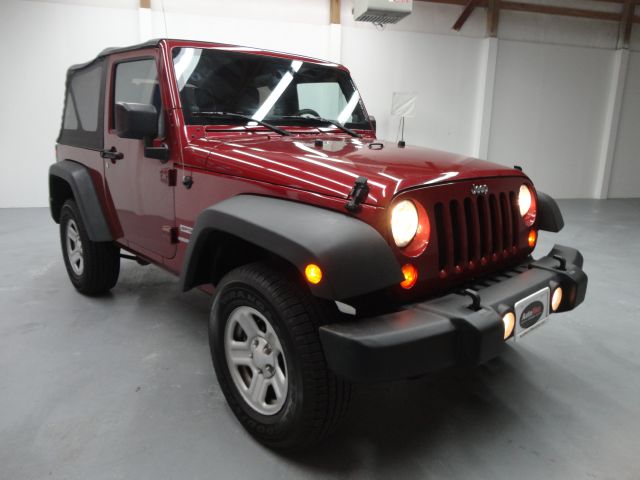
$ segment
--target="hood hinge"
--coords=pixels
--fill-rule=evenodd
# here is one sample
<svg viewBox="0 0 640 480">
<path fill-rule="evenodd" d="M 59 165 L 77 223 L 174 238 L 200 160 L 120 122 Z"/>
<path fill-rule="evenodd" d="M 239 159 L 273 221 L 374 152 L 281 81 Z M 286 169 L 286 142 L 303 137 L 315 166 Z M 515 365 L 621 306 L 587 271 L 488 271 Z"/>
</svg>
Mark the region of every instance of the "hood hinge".
<svg viewBox="0 0 640 480">
<path fill-rule="evenodd" d="M 177 170 L 173 168 L 163 168 L 160 172 L 161 181 L 169 186 L 177 186 Z"/>
</svg>

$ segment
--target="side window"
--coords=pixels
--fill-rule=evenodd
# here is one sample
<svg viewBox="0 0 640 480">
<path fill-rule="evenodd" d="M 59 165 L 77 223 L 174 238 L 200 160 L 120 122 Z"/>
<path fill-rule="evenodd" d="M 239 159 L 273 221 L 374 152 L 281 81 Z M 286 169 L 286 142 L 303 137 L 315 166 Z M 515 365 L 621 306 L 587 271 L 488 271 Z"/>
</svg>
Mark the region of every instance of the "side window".
<svg viewBox="0 0 640 480">
<path fill-rule="evenodd" d="M 116 65 L 114 95 L 114 105 L 119 102 L 134 103 L 151 104 L 155 106 L 158 113 L 161 111 L 161 104 L 160 91 L 157 73 L 156 63 L 154 59 L 139 60 L 123 62 Z"/>
<path fill-rule="evenodd" d="M 67 87 L 62 128 L 58 141 L 63 144 L 87 148 L 102 149 L 103 139 L 102 123 L 103 81 L 103 61 L 98 61 L 86 67 L 68 71 Z"/>
</svg>

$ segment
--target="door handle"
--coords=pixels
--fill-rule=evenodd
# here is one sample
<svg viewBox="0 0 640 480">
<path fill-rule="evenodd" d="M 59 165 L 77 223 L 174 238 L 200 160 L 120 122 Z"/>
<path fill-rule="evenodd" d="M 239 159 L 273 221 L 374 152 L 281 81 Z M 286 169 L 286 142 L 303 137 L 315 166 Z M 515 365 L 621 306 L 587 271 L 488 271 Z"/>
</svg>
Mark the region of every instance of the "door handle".
<svg viewBox="0 0 640 480">
<path fill-rule="evenodd" d="M 102 150 L 100 151 L 100 155 L 102 158 L 109 159 L 113 161 L 119 160 L 123 158 L 124 158 L 124 154 L 120 152 L 117 151 L 115 147 L 111 147 L 111 149 L 107 150 Z"/>
</svg>

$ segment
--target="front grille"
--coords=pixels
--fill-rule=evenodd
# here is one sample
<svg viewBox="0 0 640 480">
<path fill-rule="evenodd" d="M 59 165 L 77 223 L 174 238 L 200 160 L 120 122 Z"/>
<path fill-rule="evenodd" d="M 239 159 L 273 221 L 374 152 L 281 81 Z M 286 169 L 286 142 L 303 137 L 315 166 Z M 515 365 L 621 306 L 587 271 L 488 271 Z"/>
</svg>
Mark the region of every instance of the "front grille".
<svg viewBox="0 0 640 480">
<path fill-rule="evenodd" d="M 448 202 L 439 202 L 435 204 L 435 227 L 437 234 L 439 268 L 443 272 L 459 271 L 468 268 L 473 268 L 477 265 L 484 265 L 489 261 L 507 256 L 518 249 L 518 214 L 515 201 L 515 192 L 510 191 L 493 194 L 472 196 L 461 199 L 455 199 Z"/>
</svg>

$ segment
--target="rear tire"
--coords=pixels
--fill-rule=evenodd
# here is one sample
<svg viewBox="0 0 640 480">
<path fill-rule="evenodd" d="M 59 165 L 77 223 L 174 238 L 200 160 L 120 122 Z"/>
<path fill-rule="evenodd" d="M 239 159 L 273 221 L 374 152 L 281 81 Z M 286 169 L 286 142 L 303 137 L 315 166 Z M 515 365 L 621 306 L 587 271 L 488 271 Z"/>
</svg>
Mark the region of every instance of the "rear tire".
<svg viewBox="0 0 640 480">
<path fill-rule="evenodd" d="M 60 234 L 64 261 L 71 282 L 78 291 L 86 295 L 97 295 L 108 291 L 116 285 L 119 276 L 120 266 L 119 246 L 112 242 L 95 242 L 90 240 L 75 202 L 70 199 L 65 202 L 61 210 L 60 221 Z"/>
<path fill-rule="evenodd" d="M 319 326 L 326 321 L 326 312 L 320 303 L 295 276 L 264 263 L 256 263 L 237 268 L 224 277 L 219 286 L 210 317 L 209 334 L 212 359 L 219 383 L 230 407 L 244 428 L 259 441 L 269 447 L 281 450 L 296 450 L 308 447 L 330 434 L 347 411 L 350 398 L 350 384 L 332 373 L 327 367 L 319 337 Z M 252 400 L 252 393 L 260 390 L 253 385 L 264 386 L 262 394 L 253 395 L 257 401 Z"/>
</svg>

